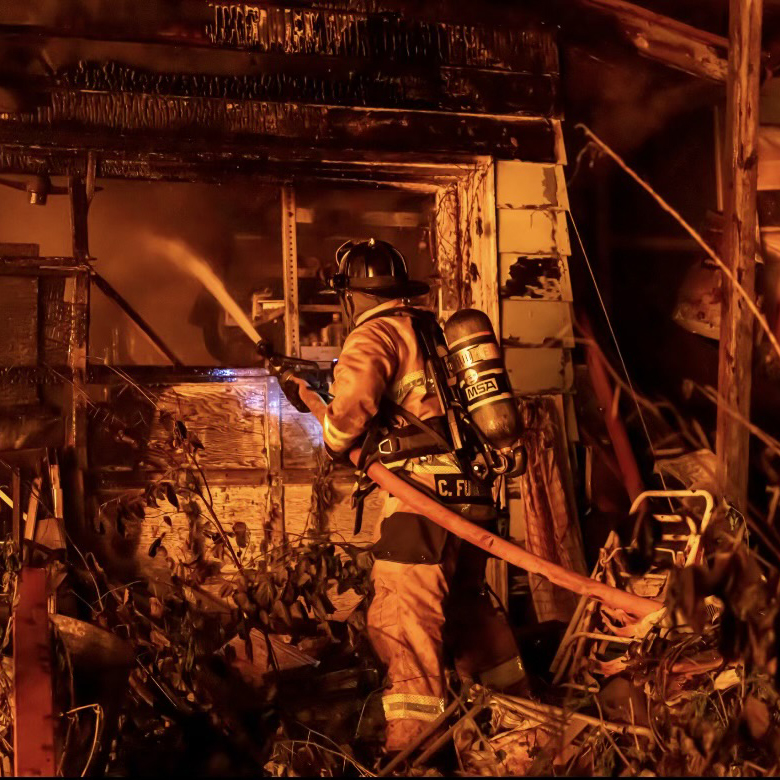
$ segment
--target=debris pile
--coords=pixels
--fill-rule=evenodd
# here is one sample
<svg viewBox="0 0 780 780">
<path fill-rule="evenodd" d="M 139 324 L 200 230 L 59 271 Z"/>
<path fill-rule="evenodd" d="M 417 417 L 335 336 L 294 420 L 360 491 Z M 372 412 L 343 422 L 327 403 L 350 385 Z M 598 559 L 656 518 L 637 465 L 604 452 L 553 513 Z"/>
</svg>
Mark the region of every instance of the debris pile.
<svg viewBox="0 0 780 780">
<path fill-rule="evenodd" d="M 724 512 L 715 517 L 703 536 L 704 563 L 671 570 L 664 609 L 636 624 L 625 621 L 612 624 L 613 640 L 609 642 L 603 621 L 580 633 L 579 639 L 591 642 L 592 653 L 567 677 L 581 682 L 563 682 L 545 692 L 544 702 L 476 690 L 471 695 L 487 695 L 485 711 L 477 718 L 459 723 L 454 739 L 461 771 L 468 775 L 501 776 L 533 775 L 710 776 L 773 776 L 780 765 L 776 639 L 779 573 L 751 551 L 744 542 L 744 525 L 732 528 L 732 519 Z M 612 652 L 612 661 L 599 660 L 597 655 Z M 621 649 L 614 638 L 627 640 Z"/>
<path fill-rule="evenodd" d="M 410 751 L 392 761 L 381 750 L 384 721 L 380 700 L 384 677 L 365 635 L 365 610 L 370 592 L 370 556 L 357 546 L 333 543 L 312 530 L 293 543 L 275 541 L 271 532 L 256 548 L 246 543 L 247 523 L 222 524 L 198 456 L 204 445 L 181 421 L 165 418 L 169 437 L 163 473 L 145 488 L 101 507 L 100 517 L 120 539 L 140 524 L 157 522 L 156 537 L 145 553 L 165 575 L 128 577 L 92 551 L 78 549 L 67 563 L 49 562 L 61 609 L 53 618 L 57 643 L 55 681 L 62 774 L 108 775 L 190 773 L 211 776 L 404 776 L 669 775 L 762 776 L 780 769 L 776 641 L 780 573 L 746 544 L 747 526 L 739 516 L 715 506 L 706 491 L 681 491 L 674 509 L 640 513 L 641 522 L 657 524 L 628 546 L 611 533 L 592 578 L 658 602 L 659 610 L 640 620 L 586 598 L 579 603 L 547 678 L 533 680 L 533 696 L 509 696 L 477 686 L 462 690 L 453 673 L 448 714 Z M 11 681 L 4 671 L 0 688 L 0 752 L 7 767 L 12 755 Z M 167 506 L 183 510 L 187 518 L 186 557 L 173 556 L 165 546 L 171 529 Z M 328 461 L 323 459 L 313 493 L 311 514 L 327 512 L 333 498 Z M 19 559 L 7 544 L 3 592 L 9 617 Z M 337 611 L 331 600 L 349 591 L 355 607 Z M 651 550 L 638 550 L 635 541 L 649 535 Z M 10 620 L 2 640 L 8 643 Z"/>
</svg>

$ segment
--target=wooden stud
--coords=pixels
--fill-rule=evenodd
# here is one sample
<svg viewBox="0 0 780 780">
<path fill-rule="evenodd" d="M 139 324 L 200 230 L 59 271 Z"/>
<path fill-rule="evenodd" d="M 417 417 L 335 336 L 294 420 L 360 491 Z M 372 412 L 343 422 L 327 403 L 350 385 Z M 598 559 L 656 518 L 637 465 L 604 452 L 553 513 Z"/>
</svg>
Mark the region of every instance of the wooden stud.
<svg viewBox="0 0 780 780">
<path fill-rule="evenodd" d="M 268 466 L 268 483 L 270 490 L 271 520 L 270 539 L 275 547 L 285 541 L 284 503 L 284 488 L 282 478 L 281 405 L 281 392 L 278 380 L 270 376 L 267 380 L 267 407 L 266 420 L 267 430 L 266 435 Z"/>
<path fill-rule="evenodd" d="M 66 468 L 69 509 L 70 515 L 77 527 L 84 527 L 85 513 L 83 474 L 88 465 L 87 448 L 87 397 L 85 389 L 88 365 L 89 305 L 90 281 L 87 271 L 74 274 L 65 281 L 64 301 L 71 309 L 70 331 L 67 358 L 71 381 L 67 392 L 64 412 L 66 418 L 64 464 Z M 68 182 L 71 211 L 72 238 L 74 259 L 79 262 L 86 261 L 89 256 L 87 223 L 87 214 L 89 205 L 85 183 L 81 177 L 70 176 Z"/>
<path fill-rule="evenodd" d="M 34 478 L 32 483 L 24 529 L 24 541 L 33 545 L 35 540 L 35 534 L 42 478 L 39 476 Z M 32 554 L 31 546 L 25 546 L 22 552 L 24 562 L 28 561 Z"/>
<path fill-rule="evenodd" d="M 757 165 L 759 118 L 759 93 L 761 46 L 762 0 L 731 0 L 729 32 L 730 39 L 727 96 L 726 136 L 724 169 L 726 176 L 723 251 L 723 260 L 749 295 L 754 298 L 755 278 Z M 718 382 L 720 401 L 718 406 L 716 444 L 718 481 L 724 496 L 741 511 L 746 511 L 749 452 L 749 431 L 728 412 L 735 412 L 745 419 L 750 418 L 750 400 L 752 379 L 753 317 L 744 300 L 724 275 L 721 321 Z"/>
<path fill-rule="evenodd" d="M 12 504 L 12 539 L 18 545 L 21 551 L 22 527 L 21 490 L 21 474 L 19 468 L 13 468 L 12 473 L 11 498 Z"/>
</svg>

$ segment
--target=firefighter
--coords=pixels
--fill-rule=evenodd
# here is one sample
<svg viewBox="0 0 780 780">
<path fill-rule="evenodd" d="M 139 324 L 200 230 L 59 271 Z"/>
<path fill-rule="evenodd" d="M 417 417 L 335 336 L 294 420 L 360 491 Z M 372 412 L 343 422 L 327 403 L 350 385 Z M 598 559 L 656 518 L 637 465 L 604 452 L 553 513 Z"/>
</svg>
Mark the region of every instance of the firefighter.
<svg viewBox="0 0 780 780">
<path fill-rule="evenodd" d="M 412 303 L 429 292 L 427 283 L 410 280 L 404 256 L 388 242 L 373 239 L 345 244 L 337 252 L 338 271 L 329 282 L 338 294 L 348 334 L 336 367 L 323 429 L 324 446 L 331 457 L 339 460 L 361 443 L 363 466 L 375 459 L 466 518 L 487 525 L 494 519 L 495 506 L 491 488 L 472 480 L 457 463 L 443 420 L 443 410 L 425 369 L 425 356 L 417 332 L 423 311 Z M 386 749 L 390 752 L 401 750 L 444 711 L 446 691 L 442 653 L 446 639 L 462 681 L 479 681 L 495 689 L 517 690 L 525 676 L 511 629 L 484 589 L 486 553 L 456 538 L 394 497 L 386 495 L 372 550 L 374 596 L 368 612 L 368 634 L 377 655 L 388 668 L 389 688 L 384 692 L 383 705 L 387 722 Z"/>
</svg>

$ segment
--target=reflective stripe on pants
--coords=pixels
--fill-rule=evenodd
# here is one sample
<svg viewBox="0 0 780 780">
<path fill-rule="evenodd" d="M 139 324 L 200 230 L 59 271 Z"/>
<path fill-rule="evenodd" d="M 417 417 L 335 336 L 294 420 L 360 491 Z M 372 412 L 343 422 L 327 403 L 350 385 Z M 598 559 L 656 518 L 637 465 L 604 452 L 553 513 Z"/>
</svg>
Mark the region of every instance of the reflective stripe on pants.
<svg viewBox="0 0 780 780">
<path fill-rule="evenodd" d="M 444 711 L 444 699 L 431 696 L 426 696 L 415 694 L 391 694 L 383 696 L 382 701 L 386 720 L 410 719 L 430 721 L 436 720 Z"/>
</svg>

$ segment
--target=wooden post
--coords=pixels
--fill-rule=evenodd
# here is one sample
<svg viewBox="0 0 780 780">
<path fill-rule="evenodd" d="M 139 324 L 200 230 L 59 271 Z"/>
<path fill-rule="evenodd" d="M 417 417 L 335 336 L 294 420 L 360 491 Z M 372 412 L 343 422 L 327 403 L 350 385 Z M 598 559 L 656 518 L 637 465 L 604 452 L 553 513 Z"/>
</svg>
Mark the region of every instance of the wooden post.
<svg viewBox="0 0 780 780">
<path fill-rule="evenodd" d="M 14 677 L 14 774 L 18 777 L 53 777 L 55 773 L 55 761 L 53 697 L 50 642 L 45 569 L 25 566 L 20 573 L 18 588 L 18 602 L 14 610 L 13 655 Z"/>
<path fill-rule="evenodd" d="M 72 372 L 71 406 L 66 433 L 66 446 L 75 448 L 79 468 L 86 468 L 86 400 L 83 388 L 86 381 L 89 327 L 89 276 L 85 270 L 67 278 L 65 288 L 65 300 L 71 307 L 71 324 L 68 354 L 68 364 Z M 84 181 L 76 177 L 70 177 L 69 182 L 73 252 L 74 259 L 81 262 L 89 257 L 87 224 L 88 201 Z"/>
<path fill-rule="evenodd" d="M 761 60 L 762 0 L 730 0 L 729 47 L 724 171 L 726 176 L 723 249 L 723 260 L 749 295 L 754 296 L 756 233 L 757 150 L 759 119 L 759 87 Z M 722 402 L 718 407 L 716 445 L 718 481 L 724 496 L 743 512 L 747 507 L 749 431 L 724 409 L 723 404 L 747 419 L 750 415 L 750 406 L 753 335 L 753 317 L 738 293 L 724 275 L 721 321 L 718 386 Z"/>
<path fill-rule="evenodd" d="M 66 429 L 63 468 L 67 475 L 68 515 L 76 527 L 83 530 L 85 523 L 85 510 L 83 473 L 87 466 L 87 396 L 85 390 L 88 364 L 89 312 L 90 280 L 88 271 L 84 270 L 74 274 L 65 280 L 64 302 L 69 305 L 71 318 L 67 362 L 71 372 L 71 382 L 66 409 Z M 87 219 L 89 204 L 86 185 L 83 179 L 71 175 L 68 181 L 71 211 L 71 220 L 73 255 L 77 263 L 89 259 Z"/>
<path fill-rule="evenodd" d="M 271 511 L 269 532 L 267 538 L 273 547 L 281 546 L 285 541 L 284 502 L 284 486 L 282 476 L 281 398 L 281 390 L 277 378 L 268 376 L 266 386 L 267 399 L 266 410 L 266 441 L 268 464 L 268 485 L 270 492 L 270 507 Z"/>
<path fill-rule="evenodd" d="M 21 497 L 21 474 L 18 468 L 12 469 L 12 484 L 11 488 L 12 500 L 12 537 L 14 542 L 19 548 L 21 555 L 22 545 L 22 520 Z"/>
</svg>

